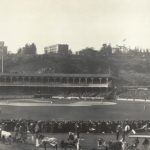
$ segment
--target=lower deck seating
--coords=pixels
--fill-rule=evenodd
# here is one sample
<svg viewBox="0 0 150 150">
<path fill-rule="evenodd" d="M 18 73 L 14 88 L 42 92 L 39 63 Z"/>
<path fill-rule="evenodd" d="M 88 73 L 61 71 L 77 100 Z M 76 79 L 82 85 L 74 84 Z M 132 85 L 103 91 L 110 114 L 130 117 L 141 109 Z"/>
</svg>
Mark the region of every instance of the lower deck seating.
<svg viewBox="0 0 150 150">
<path fill-rule="evenodd" d="M 65 97 L 63 98 L 72 97 L 76 97 L 80 98 L 87 97 L 102 97 L 104 98 L 109 96 L 113 93 L 113 89 L 99 88 L 93 88 L 89 87 L 85 88 L 63 88 L 65 87 L 58 88 L 54 87 L 54 88 L 33 87 L 35 88 L 28 87 L 0 87 L 0 99 L 1 97 L 18 96 L 35 96 L 37 98 L 41 98 L 42 97 L 47 98 L 51 98 L 55 96 L 56 97 Z M 38 94 L 38 97 L 37 96 Z"/>
<path fill-rule="evenodd" d="M 140 90 L 136 89 L 138 90 L 134 89 L 136 90 L 128 90 L 124 92 L 123 91 L 120 95 L 119 93 L 119 97 L 124 98 L 126 98 L 131 99 L 129 98 L 134 99 L 150 99 L 150 90 L 149 89 L 147 90 Z"/>
</svg>

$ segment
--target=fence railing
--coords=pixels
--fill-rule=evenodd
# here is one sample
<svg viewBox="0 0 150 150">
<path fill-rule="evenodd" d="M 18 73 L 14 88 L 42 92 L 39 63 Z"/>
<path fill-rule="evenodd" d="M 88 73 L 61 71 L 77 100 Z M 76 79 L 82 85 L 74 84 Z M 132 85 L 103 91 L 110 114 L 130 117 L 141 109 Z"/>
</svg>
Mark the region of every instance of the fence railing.
<svg viewBox="0 0 150 150">
<path fill-rule="evenodd" d="M 79 84 L 73 83 L 75 84 L 69 83 L 46 83 L 32 82 L 33 83 L 29 82 L 10 82 L 12 83 L 8 82 L 0 82 L 0 87 L 5 86 L 24 86 L 37 87 L 35 86 L 42 87 L 106 87 L 104 88 L 110 87 L 110 84 L 106 83 L 107 84 L 85 84 L 79 83 L 81 84 L 77 83 Z"/>
</svg>

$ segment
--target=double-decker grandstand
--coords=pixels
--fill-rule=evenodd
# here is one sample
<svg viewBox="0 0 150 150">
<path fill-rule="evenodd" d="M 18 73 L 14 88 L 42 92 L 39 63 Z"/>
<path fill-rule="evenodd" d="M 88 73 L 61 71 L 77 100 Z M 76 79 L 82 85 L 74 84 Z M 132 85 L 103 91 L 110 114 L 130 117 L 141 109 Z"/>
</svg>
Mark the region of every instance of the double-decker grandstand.
<svg viewBox="0 0 150 150">
<path fill-rule="evenodd" d="M 111 99 L 113 98 L 114 88 L 113 77 L 109 74 L 17 74 L 19 73 L 13 74 L 6 74 L 2 73 L 4 74 L 0 74 L 0 98 L 15 98 L 19 97 L 20 98 L 30 97 L 42 98 L 40 97 L 49 98 L 73 98 L 80 99 L 78 98 L 89 99 L 103 99 L 108 98 L 106 99 Z"/>
</svg>

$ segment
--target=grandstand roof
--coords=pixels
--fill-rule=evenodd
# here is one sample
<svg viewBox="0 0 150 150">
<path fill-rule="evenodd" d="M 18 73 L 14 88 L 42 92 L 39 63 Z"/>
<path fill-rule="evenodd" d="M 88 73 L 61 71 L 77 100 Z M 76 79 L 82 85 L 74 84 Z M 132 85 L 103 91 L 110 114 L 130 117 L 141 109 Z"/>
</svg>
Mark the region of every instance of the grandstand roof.
<svg viewBox="0 0 150 150">
<path fill-rule="evenodd" d="M 97 77 L 95 78 L 100 77 L 112 77 L 112 75 L 110 74 L 68 74 L 56 73 L 42 74 L 40 74 L 36 73 L 38 74 L 33 73 L 35 74 L 27 73 L 29 74 L 25 73 L 0 73 L 0 76 L 17 76 L 15 77 L 20 76 L 26 76 L 35 77 L 33 76 L 38 77 L 36 76 L 41 77 Z"/>
</svg>

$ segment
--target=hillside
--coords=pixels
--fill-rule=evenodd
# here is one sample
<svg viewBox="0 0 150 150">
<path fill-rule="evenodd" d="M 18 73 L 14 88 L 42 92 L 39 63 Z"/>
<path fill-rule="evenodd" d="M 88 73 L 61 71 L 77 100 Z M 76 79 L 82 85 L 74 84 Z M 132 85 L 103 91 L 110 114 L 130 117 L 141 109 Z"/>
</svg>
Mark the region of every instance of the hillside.
<svg viewBox="0 0 150 150">
<path fill-rule="evenodd" d="M 87 57 L 75 55 L 62 56 L 58 55 L 45 55 L 25 56 L 18 56 L 14 55 L 12 56 L 7 56 L 7 58 L 5 58 L 4 65 L 4 71 L 7 72 L 17 72 L 36 73 L 107 73 L 108 71 L 108 64 L 107 60 L 103 59 L 101 59 L 98 57 Z"/>
<path fill-rule="evenodd" d="M 150 55 L 142 56 L 135 56 L 124 54 L 112 54 L 111 56 L 95 55 L 71 55 L 47 55 L 19 56 L 14 54 L 13 56 L 12 54 L 5 57 L 4 62 L 4 72 L 23 73 L 86 73 L 95 74 L 110 73 L 114 76 L 115 76 L 117 80 L 116 80 L 118 84 L 125 85 L 150 85 Z"/>
</svg>

